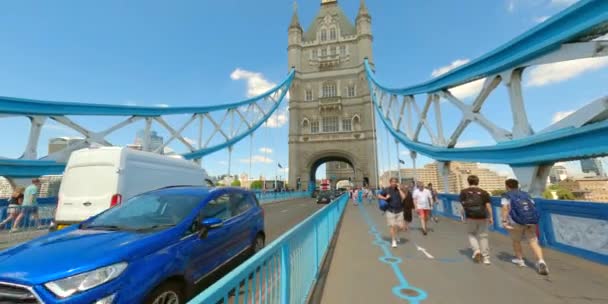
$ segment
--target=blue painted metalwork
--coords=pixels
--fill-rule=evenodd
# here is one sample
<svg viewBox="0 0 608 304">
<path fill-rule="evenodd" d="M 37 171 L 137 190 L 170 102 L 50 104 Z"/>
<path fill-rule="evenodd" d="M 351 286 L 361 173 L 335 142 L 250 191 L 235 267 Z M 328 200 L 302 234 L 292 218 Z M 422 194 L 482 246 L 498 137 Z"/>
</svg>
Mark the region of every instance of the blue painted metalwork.
<svg viewBox="0 0 608 304">
<path fill-rule="evenodd" d="M 535 203 L 541 214 L 541 220 L 539 224 L 539 239 L 542 245 L 573 255 L 596 262 L 608 265 L 608 255 L 606 251 L 590 250 L 589 247 L 606 248 L 608 244 L 608 234 L 605 233 L 608 228 L 608 204 L 576 201 L 559 201 L 534 198 Z M 461 220 L 460 214 L 453 212 L 452 204 L 460 204 L 458 195 L 452 194 L 440 194 L 439 198 L 443 208 L 442 212 L 434 211 L 438 214 L 456 220 Z M 503 234 L 507 234 L 506 230 L 501 227 L 501 201 L 500 197 L 492 197 L 491 201 L 493 209 L 494 223 L 490 229 Z M 568 226 L 563 223 L 554 226 L 554 215 L 570 217 L 574 222 Z M 576 240 L 588 238 L 588 244 L 567 244 L 563 239 L 569 238 Z M 568 235 L 556 235 L 557 230 L 568 231 Z M 589 222 L 594 221 L 594 225 L 585 225 L 585 221 Z M 584 245 L 588 248 L 583 248 Z"/>
<path fill-rule="evenodd" d="M 491 163 L 507 164 L 515 166 L 522 166 L 547 163 L 558 161 L 587 157 L 608 155 L 608 121 L 591 124 L 577 128 L 571 127 L 545 133 L 541 133 L 523 138 L 499 143 L 493 146 L 489 146 L 465 148 L 453 148 L 439 147 L 424 143 L 416 142 L 410 139 L 399 130 L 394 129 L 389 120 L 383 116 L 376 100 L 376 96 L 372 93 L 372 100 L 383 124 L 396 139 L 407 148 L 440 161 L 457 161 Z"/>
<path fill-rule="evenodd" d="M 243 303 L 304 303 L 319 274 L 318 269 L 323 259 L 316 259 L 325 255 L 348 200 L 347 196 L 343 195 L 332 203 L 320 210 L 267 246 L 262 250 L 189 302 L 193 304 L 200 304 L 231 303 L 229 298 L 233 298 L 234 303 L 241 303 L 239 298 L 242 294 L 244 299 Z"/>
<path fill-rule="evenodd" d="M 154 107 L 98 104 L 67 102 L 50 101 L 26 99 L 10 97 L 0 97 L 0 113 L 7 114 L 48 116 L 81 115 L 108 116 L 132 116 L 151 117 L 175 114 L 197 114 L 230 109 L 235 108 L 253 103 L 259 100 L 270 96 L 281 88 L 290 86 L 295 74 L 295 70 L 292 70 L 282 82 L 264 94 L 234 103 L 199 107 Z"/>
<path fill-rule="evenodd" d="M 287 200 L 301 198 L 306 198 L 311 196 L 309 192 L 300 191 L 298 192 L 265 192 L 267 193 L 260 192 L 256 192 L 255 194 L 261 204 L 264 204 L 274 202 Z"/>
<path fill-rule="evenodd" d="M 403 88 L 388 88 L 378 83 L 368 71 L 368 77 L 379 87 L 385 91 L 399 95 L 410 95 L 430 93 L 457 86 L 475 80 L 500 73 L 557 50 L 564 43 L 576 40 L 582 36 L 586 35 L 608 23 L 608 1 L 602 0 L 582 0 L 502 46 L 467 64 L 453 70 L 441 76 L 420 84 Z"/>
<path fill-rule="evenodd" d="M 221 105 L 201 107 L 149 107 L 95 104 L 62 102 L 22 99 L 9 97 L 0 97 L 0 114 L 21 115 L 34 115 L 38 116 L 51 115 L 57 116 L 72 115 L 124 116 L 131 116 L 152 117 L 176 114 L 198 114 L 232 109 L 253 104 L 280 91 L 280 96 L 269 111 L 257 121 L 253 122 L 249 129 L 227 140 L 223 143 L 181 155 L 187 159 L 197 159 L 215 152 L 232 146 L 258 129 L 271 117 L 278 108 L 287 93 L 295 75 L 295 70 L 292 70 L 282 82 L 264 94 L 239 102 Z M 66 164 L 52 161 L 13 159 L 0 159 L 0 176 L 19 178 L 24 178 L 63 173 Z"/>
</svg>

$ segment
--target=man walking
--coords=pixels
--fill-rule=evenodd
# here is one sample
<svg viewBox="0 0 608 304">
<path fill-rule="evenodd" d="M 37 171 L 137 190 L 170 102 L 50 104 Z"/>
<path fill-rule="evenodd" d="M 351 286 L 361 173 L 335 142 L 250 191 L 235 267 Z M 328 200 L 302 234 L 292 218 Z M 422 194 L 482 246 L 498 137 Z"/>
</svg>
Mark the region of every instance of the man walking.
<svg viewBox="0 0 608 304">
<path fill-rule="evenodd" d="M 479 264 L 483 259 L 483 263 L 487 265 L 491 265 L 489 252 L 488 231 L 488 224 L 493 224 L 492 206 L 491 208 L 490 194 L 479 187 L 479 178 L 475 175 L 470 175 L 467 179 L 470 188 L 463 189 L 460 194 L 460 201 L 463 207 L 467 226 L 468 237 L 473 253 L 472 259 Z"/>
<path fill-rule="evenodd" d="M 429 189 L 425 188 L 423 182 L 417 181 L 417 187 L 413 193 L 413 197 L 417 212 L 420 218 L 423 235 L 427 235 L 428 232 L 427 227 L 429 218 L 431 213 L 432 199 L 432 194 Z"/>
<path fill-rule="evenodd" d="M 378 199 L 386 200 L 388 204 L 388 208 L 385 215 L 392 240 L 392 247 L 396 248 L 399 241 L 398 232 L 405 229 L 405 224 L 403 210 L 403 200 L 405 196 L 398 187 L 398 179 L 394 177 L 390 179 L 390 186 L 383 191 L 383 193 L 378 195 Z"/>
<path fill-rule="evenodd" d="M 35 222 L 35 227 L 38 228 L 39 222 L 38 212 L 37 199 L 39 192 L 40 184 L 40 180 L 37 178 L 32 179 L 32 184 L 27 187 L 24 192 L 24 196 L 22 205 L 24 209 L 19 215 L 16 219 L 13 227 L 18 229 L 20 223 L 24 216 L 25 215 L 33 217 Z"/>
<path fill-rule="evenodd" d="M 427 187 L 430 192 L 431 192 L 432 196 L 432 204 L 430 214 L 430 218 L 436 223 L 438 223 L 438 218 L 434 212 L 437 204 L 438 204 L 438 196 L 436 191 L 433 187 L 433 185 L 432 183 L 428 183 Z"/>
<path fill-rule="evenodd" d="M 507 191 L 503 196 L 501 201 L 502 209 L 501 215 L 503 227 L 508 230 L 511 237 L 514 251 L 516 258 L 511 261 L 521 267 L 525 267 L 521 242 L 526 237 L 537 259 L 536 265 L 538 273 L 542 275 L 548 275 L 549 271 L 543 257 L 543 253 L 538 241 L 536 234 L 536 226 L 539 220 L 539 215 L 534 202 L 529 194 L 520 190 L 518 181 L 514 179 L 509 179 L 505 181 Z"/>
</svg>

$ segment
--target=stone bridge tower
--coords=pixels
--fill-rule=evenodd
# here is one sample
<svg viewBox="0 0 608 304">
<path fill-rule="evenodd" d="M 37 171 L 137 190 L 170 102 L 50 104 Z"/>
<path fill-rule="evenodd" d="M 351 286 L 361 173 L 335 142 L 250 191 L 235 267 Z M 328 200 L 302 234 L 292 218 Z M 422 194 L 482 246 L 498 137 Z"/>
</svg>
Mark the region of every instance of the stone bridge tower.
<svg viewBox="0 0 608 304">
<path fill-rule="evenodd" d="M 351 169 L 349 176 L 341 176 L 337 178 L 350 178 L 355 185 L 363 185 L 368 184 L 375 187 L 377 182 L 376 145 L 373 110 L 363 63 L 366 57 L 373 63 L 372 48 L 371 17 L 363 0 L 361 0 L 360 7 L 354 25 L 346 16 L 338 4 L 338 0 L 321 0 L 320 11 L 304 33 L 295 10 L 290 23 L 288 33 L 288 63 L 290 68 L 295 67 L 297 73 L 290 89 L 289 114 L 289 180 L 291 185 L 306 189 L 314 187 L 316 169 L 323 163 L 340 161 L 348 164 Z"/>
</svg>

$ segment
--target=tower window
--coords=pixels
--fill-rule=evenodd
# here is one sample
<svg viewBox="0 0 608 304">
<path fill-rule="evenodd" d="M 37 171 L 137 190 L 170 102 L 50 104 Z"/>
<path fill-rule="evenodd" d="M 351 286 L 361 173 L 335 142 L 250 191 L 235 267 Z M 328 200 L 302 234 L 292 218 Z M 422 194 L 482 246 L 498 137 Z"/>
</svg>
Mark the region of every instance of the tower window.
<svg viewBox="0 0 608 304">
<path fill-rule="evenodd" d="M 326 57 L 327 55 L 327 50 L 326 48 L 322 48 L 321 51 L 321 57 Z"/>
<path fill-rule="evenodd" d="M 352 131 L 352 127 L 351 120 L 349 119 L 343 119 L 342 122 L 342 131 L 347 132 L 348 132 Z"/>
<path fill-rule="evenodd" d="M 335 46 L 332 46 L 330 49 L 331 55 L 336 55 L 337 50 Z"/>
<path fill-rule="evenodd" d="M 334 116 L 330 117 L 323 117 L 323 121 L 322 119 L 323 125 L 323 132 L 338 132 L 339 130 L 339 122 L 338 117 Z"/>
<path fill-rule="evenodd" d="M 346 54 L 346 46 L 342 45 L 341 47 L 340 45 L 340 52 L 341 56 L 345 56 Z"/>
<path fill-rule="evenodd" d="M 330 40 L 332 40 L 332 41 L 337 39 L 337 35 L 336 30 L 335 28 L 331 28 L 330 31 Z"/>
<path fill-rule="evenodd" d="M 312 52 L 312 57 L 313 59 L 317 59 L 318 55 L 318 50 L 316 49 L 315 48 Z"/>
<path fill-rule="evenodd" d="M 312 121 L 310 125 L 311 127 L 311 133 L 319 133 L 319 121 L 314 121 L 313 122 Z"/>
<path fill-rule="evenodd" d="M 337 96 L 337 88 L 335 83 L 327 83 L 323 85 L 322 96 L 323 97 L 333 97 Z"/>
<path fill-rule="evenodd" d="M 327 31 L 325 30 L 321 30 L 321 32 L 320 37 L 321 41 L 327 41 Z"/>
<path fill-rule="evenodd" d="M 354 84 L 353 86 L 348 86 L 347 91 L 347 96 L 350 97 L 355 97 L 356 92 Z"/>
<path fill-rule="evenodd" d="M 312 101 L 313 97 L 313 95 L 312 90 L 308 89 L 307 91 L 306 89 L 305 96 L 305 100 L 308 101 Z"/>
</svg>

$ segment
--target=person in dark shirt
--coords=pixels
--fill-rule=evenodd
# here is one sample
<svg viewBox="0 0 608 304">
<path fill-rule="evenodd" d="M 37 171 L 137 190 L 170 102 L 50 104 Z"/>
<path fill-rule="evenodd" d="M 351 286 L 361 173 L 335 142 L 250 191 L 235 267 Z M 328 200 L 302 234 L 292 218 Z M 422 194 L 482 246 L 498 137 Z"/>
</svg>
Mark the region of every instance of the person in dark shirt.
<svg viewBox="0 0 608 304">
<path fill-rule="evenodd" d="M 386 200 L 388 204 L 388 208 L 385 215 L 392 239 L 392 247 L 396 248 L 399 240 L 398 235 L 399 230 L 404 230 L 405 228 L 404 214 L 403 213 L 404 209 L 403 202 L 405 195 L 399 188 L 398 179 L 394 177 L 390 179 L 390 186 L 384 189 L 383 193 L 378 195 L 378 199 Z"/>
<path fill-rule="evenodd" d="M 479 187 L 479 178 L 475 175 L 470 175 L 467 179 L 470 188 L 463 189 L 460 194 L 460 201 L 464 210 L 464 216 L 467 227 L 468 238 L 473 252 L 473 260 L 478 263 L 483 259 L 483 263 L 487 265 L 491 265 L 490 258 L 488 235 L 488 226 L 493 224 L 493 219 L 491 202 L 489 193 Z"/>
</svg>

